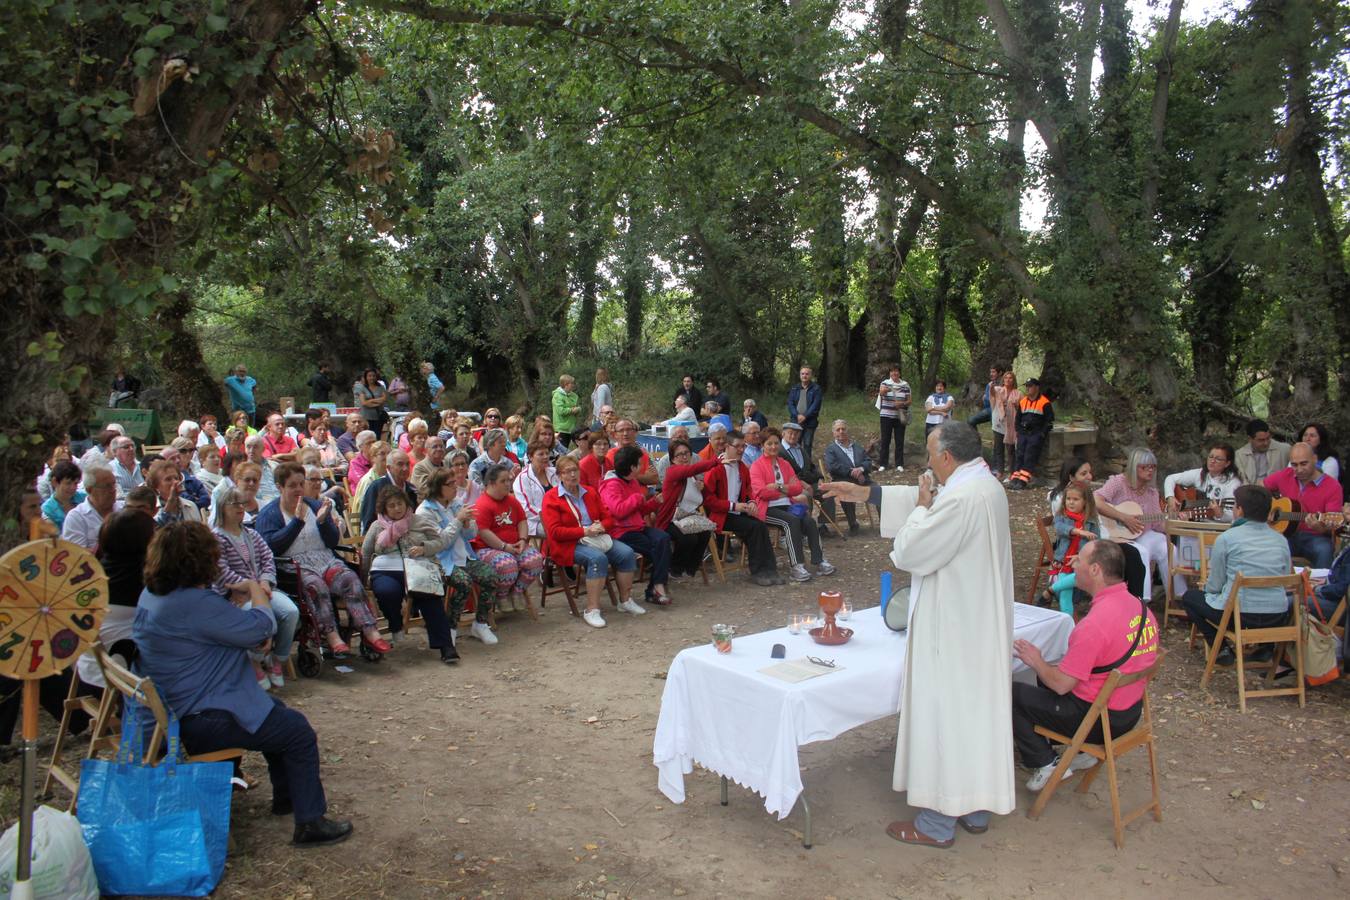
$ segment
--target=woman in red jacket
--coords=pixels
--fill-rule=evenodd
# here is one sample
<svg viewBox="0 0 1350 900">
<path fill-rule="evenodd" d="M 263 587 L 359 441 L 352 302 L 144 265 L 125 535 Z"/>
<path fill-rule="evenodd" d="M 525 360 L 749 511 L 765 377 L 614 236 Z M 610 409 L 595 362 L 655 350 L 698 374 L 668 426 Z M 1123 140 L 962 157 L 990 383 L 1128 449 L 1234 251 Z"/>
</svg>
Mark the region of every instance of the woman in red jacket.
<svg viewBox="0 0 1350 900">
<path fill-rule="evenodd" d="M 810 580 L 811 576 L 804 563 L 803 536 L 809 545 L 812 563 L 817 567 L 817 575 L 831 575 L 837 570 L 824 558 L 816 524 L 810 513 L 810 501 L 802 484 L 787 461 L 780 458 L 781 432 L 772 427 L 763 431 L 762 455 L 750 468 L 752 497 L 759 502 L 757 513 L 760 519 L 783 528 L 788 533 L 787 548 L 791 565 L 791 576 L 794 581 L 802 582 Z M 800 515 L 793 511 L 794 504 L 806 510 Z"/>
<path fill-rule="evenodd" d="M 717 457 L 696 462 L 688 440 L 676 439 L 670 442 L 668 450 L 671 462 L 664 474 L 661 496 L 662 501 L 653 524 L 667 532 L 672 542 L 671 577 L 692 576 L 699 571 L 715 524 L 700 512 L 703 502 L 703 474 L 721 465 L 724 461 Z"/>
<path fill-rule="evenodd" d="M 541 518 L 547 538 L 545 548 L 548 557 L 558 566 L 583 568 L 588 603 L 582 618 L 596 629 L 606 625 L 600 610 L 600 595 L 606 580 L 609 566 L 614 566 L 619 593 L 625 598 L 618 607 L 636 616 L 647 611 L 629 597 L 636 568 L 636 556 L 632 548 L 608 536 L 605 521 L 607 516 L 597 491 L 584 488 L 580 483 L 578 462 L 570 456 L 561 456 L 555 468 L 559 483 L 544 494 Z"/>
<path fill-rule="evenodd" d="M 608 436 L 602 431 L 597 431 L 591 441 L 590 452 L 579 458 L 580 483 L 590 490 L 598 493 L 601 481 L 611 468 L 606 458 L 611 445 Z"/>
<path fill-rule="evenodd" d="M 671 601 L 667 591 L 667 584 L 671 554 L 671 540 L 665 531 L 646 526 L 644 520 L 645 516 L 656 511 L 659 505 L 658 498 L 647 499 L 645 487 L 637 481 L 636 474 L 644 453 L 638 446 L 619 447 L 614 454 L 614 469 L 602 480 L 600 490 L 601 498 L 613 522 L 611 535 L 647 558 L 651 565 L 651 573 L 646 592 L 646 601 L 661 606 L 669 605 Z"/>
</svg>

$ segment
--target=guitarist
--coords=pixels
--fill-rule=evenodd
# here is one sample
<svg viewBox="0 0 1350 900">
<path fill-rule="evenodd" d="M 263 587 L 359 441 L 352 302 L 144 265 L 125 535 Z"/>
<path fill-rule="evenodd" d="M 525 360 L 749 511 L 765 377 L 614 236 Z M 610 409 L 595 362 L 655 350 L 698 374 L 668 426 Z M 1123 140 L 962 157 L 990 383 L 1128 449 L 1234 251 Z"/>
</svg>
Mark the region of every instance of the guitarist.
<svg viewBox="0 0 1350 900">
<path fill-rule="evenodd" d="M 1307 443 L 1297 443 L 1290 449 L 1290 466 L 1265 477 L 1263 485 L 1281 496 L 1297 502 L 1301 511 L 1309 515 L 1288 538 L 1292 554 L 1307 558 L 1313 568 L 1329 568 L 1333 557 L 1335 524 L 1324 522 L 1315 514 L 1340 512 L 1343 501 L 1343 490 L 1339 482 L 1318 469 L 1316 452 Z"/>
<path fill-rule="evenodd" d="M 1094 497 L 1099 512 L 1102 516 L 1120 523 L 1132 536 L 1125 539 L 1138 550 L 1145 567 L 1145 572 L 1142 599 L 1149 601 L 1154 570 L 1166 565 L 1166 542 L 1162 520 L 1161 498 L 1156 484 L 1157 457 L 1147 448 L 1136 448 L 1130 452 L 1124 472 L 1109 477 L 1104 485 L 1095 492 Z M 1119 507 L 1127 503 L 1133 505 L 1123 509 Z M 1147 523 L 1142 517 L 1152 517 Z"/>
<path fill-rule="evenodd" d="M 1181 502 L 1177 495 L 1179 489 L 1193 489 L 1197 495 L 1195 499 L 1207 499 L 1211 504 L 1209 511 L 1212 518 L 1217 521 L 1232 522 L 1232 503 L 1235 490 L 1242 482 L 1234 461 L 1235 451 L 1229 444 L 1215 443 L 1208 448 L 1205 466 L 1169 475 L 1165 480 L 1163 493 L 1167 498 L 1166 502 L 1168 515 L 1175 517 L 1181 515 Z"/>
</svg>

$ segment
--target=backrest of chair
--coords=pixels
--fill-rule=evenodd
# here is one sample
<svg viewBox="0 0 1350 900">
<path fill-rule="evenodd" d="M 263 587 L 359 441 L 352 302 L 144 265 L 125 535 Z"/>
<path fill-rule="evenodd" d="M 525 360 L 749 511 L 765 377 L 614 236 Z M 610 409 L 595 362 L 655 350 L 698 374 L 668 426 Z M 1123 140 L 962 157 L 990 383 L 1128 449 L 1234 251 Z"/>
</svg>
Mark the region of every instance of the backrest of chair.
<svg viewBox="0 0 1350 900">
<path fill-rule="evenodd" d="M 1054 540 L 1049 530 L 1054 525 L 1054 517 L 1049 515 L 1036 518 L 1037 529 L 1042 541 L 1043 548 L 1053 559 L 1053 552 Z"/>
<path fill-rule="evenodd" d="M 151 762 L 156 757 L 167 733 L 168 712 L 151 679 L 137 675 L 120 664 L 107 653 L 101 642 L 96 642 L 92 648 L 107 686 L 121 694 L 125 701 L 129 698 L 151 711 L 156 723 L 150 741 L 145 747 L 145 762 Z"/>
<path fill-rule="evenodd" d="M 1210 530 L 1205 530 L 1200 533 L 1200 538 L 1199 582 L 1202 587 L 1208 577 L 1209 564 L 1216 541 L 1223 532 Z"/>
<path fill-rule="evenodd" d="M 1085 739 L 1100 718 L 1104 734 L 1110 734 L 1110 725 L 1106 714 L 1111 696 L 1117 689 L 1151 679 L 1157 672 L 1165 657 L 1165 651 L 1160 649 L 1156 652 L 1154 661 L 1145 669 L 1138 672 L 1126 674 L 1118 668 L 1111 671 L 1090 708 L 1084 717 L 1074 737 L 1075 744 Z M 1146 724 L 1151 723 L 1147 689 L 1144 691 L 1144 707 L 1140 721 Z"/>
<path fill-rule="evenodd" d="M 1225 604 L 1232 607 L 1232 619 L 1234 631 L 1242 632 L 1240 595 L 1243 589 L 1258 588 L 1281 588 L 1287 592 L 1294 592 L 1292 607 L 1294 615 L 1292 625 L 1298 625 L 1304 583 L 1303 576 L 1299 573 L 1294 573 L 1272 576 L 1247 576 L 1238 570 L 1235 577 Z"/>
</svg>

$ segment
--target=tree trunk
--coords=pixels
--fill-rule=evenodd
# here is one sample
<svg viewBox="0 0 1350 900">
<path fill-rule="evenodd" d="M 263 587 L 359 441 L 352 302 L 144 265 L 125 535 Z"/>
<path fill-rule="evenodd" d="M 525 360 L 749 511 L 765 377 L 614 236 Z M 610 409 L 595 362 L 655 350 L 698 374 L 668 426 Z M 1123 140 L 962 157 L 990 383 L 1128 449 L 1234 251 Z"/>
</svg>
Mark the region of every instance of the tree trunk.
<svg viewBox="0 0 1350 900">
<path fill-rule="evenodd" d="M 166 331 L 160 357 L 161 364 L 167 376 L 163 387 L 177 417 L 197 420 L 204 413 L 212 413 L 221 422 L 227 421 L 227 410 L 221 381 L 206 369 L 201 347 L 195 332 L 188 327 L 187 319 L 192 309 L 192 303 L 186 292 L 180 292 L 154 314 L 156 323 Z"/>
<path fill-rule="evenodd" d="M 831 179 L 822 188 L 828 196 L 822 200 L 824 206 L 812 235 L 811 246 L 812 266 L 817 292 L 821 299 L 824 315 L 822 364 L 819 380 L 824 390 L 835 394 L 846 388 L 848 361 L 849 316 L 847 291 L 848 265 L 844 221 L 845 212 L 841 186 Z"/>
<path fill-rule="evenodd" d="M 916 195 L 911 201 L 903 222 L 897 231 L 896 218 L 897 188 L 894 179 L 882 176 L 877 178 L 877 203 L 873 236 L 869 242 L 866 260 L 866 291 L 868 327 L 866 380 L 868 385 L 877 384 L 888 375 L 890 365 L 902 365 L 902 349 L 900 337 L 900 305 L 895 295 L 895 289 L 899 274 L 916 239 L 929 206 L 928 199 Z"/>
<path fill-rule="evenodd" d="M 1022 297 L 1017 285 L 1004 268 L 991 261 L 985 269 L 981 287 L 983 328 L 981 343 L 972 349 L 972 382 L 978 380 L 981 391 L 984 377 L 991 367 L 1011 368 L 1020 350 L 1021 315 Z M 1002 153 L 1003 166 L 1000 181 L 1004 213 L 1000 228 L 1001 237 L 1012 246 L 1022 246 L 1021 211 L 1021 196 L 1026 166 L 1024 147 L 1026 120 L 1017 115 L 1009 124 L 1009 134 Z"/>
</svg>

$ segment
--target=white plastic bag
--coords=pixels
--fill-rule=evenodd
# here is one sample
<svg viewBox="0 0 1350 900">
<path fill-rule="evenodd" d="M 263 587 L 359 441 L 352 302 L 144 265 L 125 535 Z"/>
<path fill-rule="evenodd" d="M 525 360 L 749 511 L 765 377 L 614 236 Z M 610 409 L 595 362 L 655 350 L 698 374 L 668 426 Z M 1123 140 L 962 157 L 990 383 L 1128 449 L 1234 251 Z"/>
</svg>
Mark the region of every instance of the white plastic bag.
<svg viewBox="0 0 1350 900">
<path fill-rule="evenodd" d="M 35 810 L 33 824 L 31 883 L 35 900 L 98 900 L 100 895 L 97 880 L 89 851 L 84 841 L 80 823 L 73 815 L 42 805 Z M 13 887 L 17 857 L 18 827 L 17 821 L 0 838 L 0 900 L 9 900 Z"/>
</svg>

